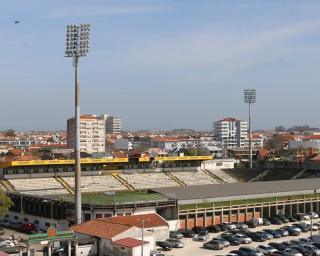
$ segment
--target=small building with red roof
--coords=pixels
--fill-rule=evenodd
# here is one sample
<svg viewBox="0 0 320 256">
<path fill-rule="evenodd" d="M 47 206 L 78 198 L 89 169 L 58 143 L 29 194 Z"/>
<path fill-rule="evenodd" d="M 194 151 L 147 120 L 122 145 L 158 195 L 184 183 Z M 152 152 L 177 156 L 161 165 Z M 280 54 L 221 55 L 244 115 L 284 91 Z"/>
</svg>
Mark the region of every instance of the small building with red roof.
<svg viewBox="0 0 320 256">
<path fill-rule="evenodd" d="M 118 216 L 107 218 L 94 219 L 71 227 L 79 241 L 94 241 L 95 246 L 95 250 L 100 252 L 100 255 L 137 255 L 141 255 L 141 247 L 144 247 L 143 255 L 150 255 L 150 250 L 154 249 L 156 245 L 156 241 L 162 241 L 169 238 L 169 223 L 159 215 L 155 213 L 151 213 L 149 214 L 130 215 L 124 216 Z M 143 242 L 141 241 L 142 237 L 142 232 L 144 238 Z M 116 252 L 122 252 L 117 254 L 114 250 L 119 250 Z"/>
</svg>

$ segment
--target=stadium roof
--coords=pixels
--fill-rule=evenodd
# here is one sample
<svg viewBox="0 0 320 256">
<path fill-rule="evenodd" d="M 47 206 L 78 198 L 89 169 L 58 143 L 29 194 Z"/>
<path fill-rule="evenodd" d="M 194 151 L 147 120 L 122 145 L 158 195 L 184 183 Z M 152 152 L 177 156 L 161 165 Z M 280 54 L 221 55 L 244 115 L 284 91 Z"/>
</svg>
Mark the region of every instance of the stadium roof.
<svg viewBox="0 0 320 256">
<path fill-rule="evenodd" d="M 320 193 L 320 178 L 316 179 L 309 179 L 289 180 L 273 181 L 257 182 L 245 183 L 217 184 L 203 185 L 180 187 L 172 187 L 151 189 L 156 192 L 177 200 L 179 204 L 210 202 L 214 202 L 230 200 L 234 200 L 256 198 L 260 198 L 291 195 L 304 194 Z"/>
</svg>

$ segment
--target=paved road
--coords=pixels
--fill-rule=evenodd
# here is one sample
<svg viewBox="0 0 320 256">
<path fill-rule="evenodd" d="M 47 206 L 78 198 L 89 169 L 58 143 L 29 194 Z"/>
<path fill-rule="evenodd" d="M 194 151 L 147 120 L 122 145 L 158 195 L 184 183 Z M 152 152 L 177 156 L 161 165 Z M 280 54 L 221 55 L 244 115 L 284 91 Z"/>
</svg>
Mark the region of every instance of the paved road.
<svg viewBox="0 0 320 256">
<path fill-rule="evenodd" d="M 185 244 L 184 248 L 177 249 L 173 249 L 169 252 L 165 252 L 166 255 L 179 256 L 198 256 L 198 255 L 202 256 L 225 255 L 231 251 L 232 250 L 236 250 L 241 246 L 251 246 L 255 247 L 262 244 L 267 244 L 270 242 L 279 242 L 286 241 L 299 238 L 305 238 L 310 236 L 310 232 L 307 233 L 303 233 L 302 232 L 300 236 L 293 237 L 295 236 L 289 236 L 277 239 L 272 239 L 262 243 L 260 242 L 253 242 L 249 245 L 231 246 L 228 247 L 221 250 L 210 250 L 203 248 L 202 249 L 203 242 L 200 242 L 194 241 L 190 238 L 183 238 L 182 240 Z M 266 226 L 258 227 L 254 229 L 249 229 L 252 230 L 260 230 L 264 229 L 269 228 L 275 229 L 280 227 L 280 225 L 269 225 L 271 226 Z M 213 238 L 218 236 L 221 232 L 220 233 L 214 234 L 210 234 L 209 240 Z M 318 234 L 318 231 L 314 231 L 313 234 Z M 283 226 L 287 225 L 286 223 L 285 225 L 281 225 Z M 292 223 L 287 223 L 290 224 Z"/>
</svg>

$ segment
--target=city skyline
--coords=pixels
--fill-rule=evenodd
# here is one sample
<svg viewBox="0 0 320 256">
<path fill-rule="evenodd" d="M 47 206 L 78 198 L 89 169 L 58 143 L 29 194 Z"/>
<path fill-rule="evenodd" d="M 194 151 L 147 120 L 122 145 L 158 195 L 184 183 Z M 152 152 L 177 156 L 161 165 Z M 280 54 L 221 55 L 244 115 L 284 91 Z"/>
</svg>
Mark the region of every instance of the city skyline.
<svg viewBox="0 0 320 256">
<path fill-rule="evenodd" d="M 31 1 L 26 3 L 10 0 L 3 3 L 4 14 L 0 18 L 0 26 L 5 39 L 0 42 L 1 53 L 2 81 L 1 89 L 3 96 L 0 105 L 1 130 L 12 128 L 18 130 L 66 130 L 66 120 L 73 116 L 73 75 L 69 60 L 63 57 L 66 24 L 87 22 L 92 24 L 92 44 L 90 56 L 81 61 L 81 114 L 98 114 L 106 112 L 122 117 L 125 130 L 190 128 L 200 130 L 210 130 L 212 121 L 229 116 L 247 120 L 247 107 L 242 98 L 243 88 L 256 88 L 258 101 L 253 110 L 253 129 L 270 129 L 278 125 L 290 126 L 304 124 L 320 127 L 320 122 L 314 116 L 318 92 L 317 67 L 320 63 L 316 54 L 320 53 L 319 42 L 320 21 L 318 14 L 320 3 L 305 1 L 274 1 L 262 2 L 242 1 L 235 4 L 231 1 L 216 1 L 188 2 L 187 6 L 184 1 L 156 1 L 151 4 L 147 1 L 124 1 L 120 4 L 115 1 L 69 1 L 67 6 L 64 1 L 47 2 Z"/>
</svg>

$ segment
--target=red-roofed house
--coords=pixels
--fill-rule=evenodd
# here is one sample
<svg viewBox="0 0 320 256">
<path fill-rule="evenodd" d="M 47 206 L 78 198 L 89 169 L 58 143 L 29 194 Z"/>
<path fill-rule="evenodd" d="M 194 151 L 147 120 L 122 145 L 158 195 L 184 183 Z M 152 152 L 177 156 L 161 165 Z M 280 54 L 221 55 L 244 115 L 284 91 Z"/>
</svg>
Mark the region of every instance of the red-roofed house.
<svg viewBox="0 0 320 256">
<path fill-rule="evenodd" d="M 124 238 L 113 242 L 113 247 L 115 256 L 116 255 L 126 255 L 139 256 L 141 255 L 142 245 L 143 243 L 143 255 L 147 255 L 148 256 L 150 255 L 150 251 L 149 242 L 136 239 L 132 238 Z M 146 253 L 149 252 L 149 254 Z"/>
<path fill-rule="evenodd" d="M 80 242 L 82 241 L 95 240 L 95 249 L 99 251 L 101 255 L 137 255 L 135 254 L 116 254 L 114 251 L 115 248 L 119 248 L 124 252 L 136 253 L 137 251 L 141 251 L 142 241 L 136 239 L 142 238 L 142 224 L 144 229 L 144 241 L 148 242 L 144 251 L 144 255 L 150 255 L 150 249 L 155 249 L 155 241 L 166 240 L 169 236 L 169 225 L 161 216 L 155 213 L 150 214 L 146 214 L 123 216 L 119 216 L 108 218 L 95 219 L 72 227 L 71 228 L 75 233 Z M 125 243 L 126 245 L 121 249 L 120 245 Z"/>
</svg>

